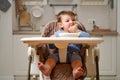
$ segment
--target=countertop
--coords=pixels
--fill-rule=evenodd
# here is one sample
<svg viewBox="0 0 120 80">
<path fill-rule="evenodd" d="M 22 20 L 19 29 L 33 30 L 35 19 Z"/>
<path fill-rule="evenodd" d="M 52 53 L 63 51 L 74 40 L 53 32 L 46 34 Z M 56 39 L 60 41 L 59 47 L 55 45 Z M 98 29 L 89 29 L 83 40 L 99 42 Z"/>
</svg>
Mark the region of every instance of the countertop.
<svg viewBox="0 0 120 80">
<path fill-rule="evenodd" d="M 97 32 L 87 31 L 90 35 L 99 36 L 117 36 L 118 34 L 119 33 L 115 31 L 105 32 Z"/>
<path fill-rule="evenodd" d="M 34 31 L 30 30 L 25 30 L 27 31 L 13 31 L 13 35 L 41 35 L 41 32 L 38 30 Z"/>
<path fill-rule="evenodd" d="M 105 32 L 97 32 L 87 31 L 90 35 L 97 36 L 117 36 L 119 34 L 115 31 Z M 39 31 L 13 31 L 13 35 L 41 35 L 41 32 Z"/>
</svg>

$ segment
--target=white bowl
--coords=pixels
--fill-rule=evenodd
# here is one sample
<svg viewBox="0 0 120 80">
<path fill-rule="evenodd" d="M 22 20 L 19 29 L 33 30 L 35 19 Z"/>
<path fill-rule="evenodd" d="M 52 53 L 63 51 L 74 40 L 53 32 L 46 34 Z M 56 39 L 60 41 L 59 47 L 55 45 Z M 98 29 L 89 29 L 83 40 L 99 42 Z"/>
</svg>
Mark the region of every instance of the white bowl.
<svg viewBox="0 0 120 80">
<path fill-rule="evenodd" d="M 31 8 L 31 14 L 34 16 L 32 17 L 36 17 L 37 18 L 42 16 L 42 8 L 38 6 L 35 6 Z"/>
<path fill-rule="evenodd" d="M 80 33 L 60 33 L 59 36 L 62 37 L 79 37 Z"/>
</svg>

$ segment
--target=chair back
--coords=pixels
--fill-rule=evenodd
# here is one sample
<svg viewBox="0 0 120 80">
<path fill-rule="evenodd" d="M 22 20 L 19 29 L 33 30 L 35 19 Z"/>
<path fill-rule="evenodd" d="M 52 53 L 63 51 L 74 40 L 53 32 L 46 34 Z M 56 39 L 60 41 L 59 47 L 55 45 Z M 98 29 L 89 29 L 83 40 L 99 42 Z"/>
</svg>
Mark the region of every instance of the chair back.
<svg viewBox="0 0 120 80">
<path fill-rule="evenodd" d="M 57 24 L 57 21 L 51 21 L 46 25 L 45 26 L 44 31 L 42 33 L 42 37 L 49 37 L 55 33 L 53 32 L 56 32 L 59 28 Z M 77 22 L 78 26 L 79 29 L 83 31 L 87 31 L 86 30 L 83 24 L 79 22 Z"/>
</svg>

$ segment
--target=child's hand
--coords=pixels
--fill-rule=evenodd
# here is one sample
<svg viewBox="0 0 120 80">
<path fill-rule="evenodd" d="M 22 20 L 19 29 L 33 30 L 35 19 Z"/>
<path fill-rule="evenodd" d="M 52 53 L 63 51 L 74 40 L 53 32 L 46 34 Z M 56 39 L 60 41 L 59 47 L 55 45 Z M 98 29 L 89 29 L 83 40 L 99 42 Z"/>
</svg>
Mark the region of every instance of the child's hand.
<svg viewBox="0 0 120 80">
<path fill-rule="evenodd" d="M 78 30 L 78 24 L 76 24 L 74 25 L 69 28 L 69 32 L 76 33 Z"/>
<path fill-rule="evenodd" d="M 55 37 L 55 35 L 51 35 L 53 36 L 49 36 L 51 37 Z"/>
</svg>

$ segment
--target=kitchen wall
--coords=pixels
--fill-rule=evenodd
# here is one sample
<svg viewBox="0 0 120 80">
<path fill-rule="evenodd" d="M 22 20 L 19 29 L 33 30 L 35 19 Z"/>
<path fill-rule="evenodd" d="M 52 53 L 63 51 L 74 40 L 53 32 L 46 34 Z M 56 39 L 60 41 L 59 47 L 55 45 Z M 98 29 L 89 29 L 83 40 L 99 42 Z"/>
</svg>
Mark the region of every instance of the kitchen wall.
<svg viewBox="0 0 120 80">
<path fill-rule="evenodd" d="M 120 48 L 119 50 L 120 44 L 120 8 L 119 10 L 120 4 L 120 0 L 118 0 L 117 4 L 118 3 L 117 7 L 118 5 L 117 12 L 117 32 L 119 33 L 117 39 L 117 80 L 119 80 L 120 78 L 120 69 L 119 71 L 120 65 L 120 61 L 119 63 L 120 55 Z"/>
<path fill-rule="evenodd" d="M 63 1 L 53 0 L 49 0 L 48 3 L 48 5 L 43 6 L 40 8 L 43 8 L 42 15 L 37 21 L 33 20 L 32 21 L 33 17 L 32 15 L 31 17 L 31 21 L 36 24 L 37 27 L 35 28 L 38 30 L 44 25 L 49 22 L 49 21 L 54 20 L 56 19 L 55 12 L 55 7 L 61 7 L 59 6 L 50 6 L 49 4 L 64 4 L 62 3 L 67 4 L 72 4 L 77 3 L 78 6 L 74 8 L 74 10 L 78 15 L 78 21 L 82 22 L 86 27 L 87 30 L 92 30 L 93 28 L 91 24 L 88 24 L 88 20 L 91 19 L 95 19 L 96 23 L 96 25 L 97 25 L 101 28 L 107 29 L 111 29 L 112 31 L 116 31 L 116 6 L 114 6 L 114 9 L 112 9 L 111 10 L 110 5 L 80 5 L 80 0 L 69 0 Z M 40 5 L 35 3 L 33 6 L 33 4 L 29 5 L 31 4 L 27 4 L 23 3 L 26 5 L 27 9 L 27 11 L 31 13 L 31 8 L 37 5 L 41 6 Z M 13 26 L 13 30 L 17 30 L 19 29 L 18 26 Z M 114 5 L 117 5 L 116 4 L 116 0 L 114 1 Z M 63 6 L 64 8 L 67 6 Z M 29 0 L 28 3 L 30 2 Z M 71 7 L 70 5 L 69 7 Z M 17 21 L 16 19 L 15 21 Z M 59 11 L 59 8 L 58 9 Z"/>
<path fill-rule="evenodd" d="M 2 12 L 0 9 L 0 29 L 1 27 L 0 32 L 0 80 L 13 80 L 14 79 L 13 74 L 13 54 L 12 49 L 13 51 L 12 44 L 12 7 L 10 7 L 10 9 L 5 12 Z M 9 0 L 11 4 L 12 4 L 12 0 Z"/>
<path fill-rule="evenodd" d="M 13 68 L 15 68 L 12 66 L 16 64 L 13 64 L 13 41 L 12 37 L 13 37 L 12 31 L 12 29 L 15 30 L 19 29 L 17 27 L 16 29 L 16 24 L 17 20 L 16 22 L 15 17 L 13 14 L 15 14 L 13 9 L 12 7 L 6 12 L 4 12 L 0 11 L 0 40 L 1 38 L 0 43 L 0 80 L 14 80 Z M 78 8 L 77 6 L 77 11 L 79 15 L 78 16 L 79 21 L 81 21 L 85 26 L 86 24 L 87 29 L 90 30 L 93 28 L 91 27 L 89 27 L 88 22 L 87 24 L 88 19 L 92 19 L 95 18 L 96 20 L 96 24 L 102 27 L 103 28 L 109 28 L 113 30 L 116 30 L 116 27 L 117 25 L 117 30 L 119 33 L 117 41 L 117 75 L 118 79 L 116 80 L 120 80 L 120 68 L 119 70 L 120 65 L 119 61 L 120 53 L 119 55 L 120 49 L 119 50 L 120 44 L 120 22 L 119 24 L 120 20 L 120 9 L 118 9 L 118 15 L 119 18 L 117 19 L 118 24 L 116 25 L 116 18 L 115 16 L 112 16 L 116 14 L 116 8 L 113 10 L 108 7 L 110 6 L 89 6 L 89 8 L 86 6 L 79 6 Z M 48 5 L 44 7 L 46 10 L 44 12 L 46 16 L 44 16 L 44 18 L 40 21 L 43 21 L 44 24 L 50 20 L 55 19 L 55 16 L 52 14 L 54 13 L 53 8 Z M 118 8 L 120 7 L 120 2 L 119 0 L 114 0 L 115 2 L 118 1 L 119 6 Z M 9 0 L 11 3 L 12 5 L 12 1 L 14 0 Z M 115 5 L 117 4 L 115 3 L 114 3 Z M 50 15 L 49 13 L 50 10 Z M 88 13 L 89 10 L 89 15 Z M 109 13 L 110 12 L 112 13 Z M 13 18 L 12 17 L 13 15 Z M 13 20 L 13 23 L 12 21 Z"/>
</svg>

